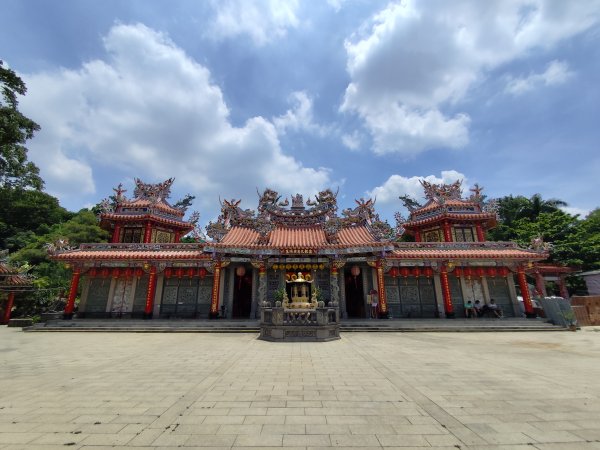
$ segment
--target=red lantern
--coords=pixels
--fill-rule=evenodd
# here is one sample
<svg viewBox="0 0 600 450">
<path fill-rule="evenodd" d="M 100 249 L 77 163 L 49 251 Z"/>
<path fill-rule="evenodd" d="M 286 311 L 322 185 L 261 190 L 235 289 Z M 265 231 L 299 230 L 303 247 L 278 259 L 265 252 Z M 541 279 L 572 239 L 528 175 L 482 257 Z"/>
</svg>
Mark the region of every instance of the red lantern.
<svg viewBox="0 0 600 450">
<path fill-rule="evenodd" d="M 400 274 L 405 278 L 407 278 L 409 275 L 409 269 L 406 267 L 402 267 L 400 270 Z"/>
<path fill-rule="evenodd" d="M 95 277 L 97 274 L 97 269 L 94 267 L 89 270 L 89 277 Z"/>
<path fill-rule="evenodd" d="M 463 274 L 463 269 L 460 267 L 456 267 L 454 270 L 454 275 L 458 278 L 460 278 Z"/>
<path fill-rule="evenodd" d="M 509 272 L 508 268 L 506 267 L 501 267 L 499 268 L 498 269 L 498 274 L 503 277 L 504 277 L 508 276 Z"/>
<path fill-rule="evenodd" d="M 206 275 L 207 272 L 205 268 L 203 267 L 201 267 L 198 272 L 199 275 L 202 280 Z"/>
<path fill-rule="evenodd" d="M 135 275 L 137 278 L 141 278 L 139 277 L 143 276 L 143 272 L 144 273 L 142 269 L 140 268 L 136 268 L 135 271 Z"/>
<path fill-rule="evenodd" d="M 132 269 L 128 268 L 124 270 L 124 275 L 126 278 L 130 278 L 131 277 L 133 273 Z"/>
<path fill-rule="evenodd" d="M 472 269 L 469 267 L 465 267 L 463 270 L 464 275 L 465 275 L 469 280 L 472 275 Z"/>
<path fill-rule="evenodd" d="M 182 278 L 183 274 L 183 270 L 182 268 L 178 268 L 176 271 L 176 274 L 178 278 Z"/>
<path fill-rule="evenodd" d="M 421 271 L 419 267 L 414 267 L 412 271 L 414 277 L 419 277 L 421 275 Z"/>
<path fill-rule="evenodd" d="M 120 273 L 120 269 L 118 268 L 113 268 L 112 273 L 113 278 L 119 278 Z"/>
<path fill-rule="evenodd" d="M 166 268 L 164 272 L 164 274 L 166 278 L 170 278 L 172 275 L 172 269 L 170 268 Z"/>
<path fill-rule="evenodd" d="M 398 268 L 396 267 L 392 267 L 389 272 L 392 277 L 395 278 L 398 276 Z"/>
<path fill-rule="evenodd" d="M 195 275 L 195 271 L 196 272 L 194 268 L 188 268 L 187 273 L 188 277 L 191 278 Z"/>
<path fill-rule="evenodd" d="M 109 269 L 108 268 L 104 268 L 101 273 L 103 277 L 108 277 L 110 273 Z"/>
<path fill-rule="evenodd" d="M 424 270 L 424 275 L 429 278 L 430 277 L 433 275 L 433 269 L 430 267 L 426 267 Z"/>
<path fill-rule="evenodd" d="M 497 275 L 497 271 L 495 267 L 489 267 L 487 271 L 488 276 L 493 277 L 495 277 Z"/>
<path fill-rule="evenodd" d="M 482 267 L 480 267 L 476 269 L 477 276 L 482 277 L 485 275 L 485 269 Z"/>
</svg>

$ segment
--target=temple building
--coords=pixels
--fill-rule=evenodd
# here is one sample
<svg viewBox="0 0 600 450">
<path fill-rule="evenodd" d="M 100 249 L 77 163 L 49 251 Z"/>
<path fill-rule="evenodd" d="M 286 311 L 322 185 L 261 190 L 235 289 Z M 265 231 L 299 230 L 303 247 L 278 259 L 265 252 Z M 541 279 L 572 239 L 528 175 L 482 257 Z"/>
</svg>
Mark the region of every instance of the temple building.
<svg viewBox="0 0 600 450">
<path fill-rule="evenodd" d="M 487 242 L 486 231 L 496 225 L 494 202 L 486 202 L 477 185 L 469 198 L 463 198 L 460 181 L 450 185 L 436 185 L 422 181 L 427 203 L 404 202 L 411 212 L 406 220 L 398 214 L 395 229 L 379 218 L 372 199 L 357 199 L 353 208 L 344 209 L 338 214 L 337 194 L 328 189 L 306 200 L 299 194 L 284 198 L 270 188 L 258 194 L 258 207 L 254 210 L 240 208 L 241 199 L 221 201 L 221 213 L 216 222 L 207 224 L 205 236 L 197 227 L 198 213 L 185 220 L 185 208 L 169 204 L 170 190 L 173 178 L 159 184 L 147 184 L 137 179 L 133 198 L 129 199 L 120 185 L 111 200 L 103 200 L 99 223 L 113 236 L 110 243 L 84 244 L 76 249 L 54 248 L 53 257 L 72 267 L 73 275 L 65 316 L 72 317 L 79 291 L 78 317 L 186 318 L 207 318 L 254 319 L 259 317 L 261 307 L 291 296 L 295 279 L 309 280 L 304 297 L 338 305 L 342 319 L 369 318 L 371 299 L 376 298 L 379 317 L 405 318 L 464 317 L 464 303 L 469 300 L 487 303 L 493 298 L 507 316 L 534 315 L 525 273 L 549 255 L 543 248 L 524 249 L 511 242 Z M 183 244 L 180 239 L 187 234 L 193 236 L 196 242 Z M 414 236 L 414 242 L 401 242 L 402 235 Z M 523 304 L 518 301 L 516 285 L 520 288 Z"/>
</svg>

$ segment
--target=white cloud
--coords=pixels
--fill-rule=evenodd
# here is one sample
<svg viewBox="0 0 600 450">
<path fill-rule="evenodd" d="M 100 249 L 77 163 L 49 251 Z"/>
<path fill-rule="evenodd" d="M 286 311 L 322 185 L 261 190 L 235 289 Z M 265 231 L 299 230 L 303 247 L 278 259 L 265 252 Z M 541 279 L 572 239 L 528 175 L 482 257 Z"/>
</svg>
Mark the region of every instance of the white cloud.
<svg viewBox="0 0 600 450">
<path fill-rule="evenodd" d="M 524 78 L 518 78 L 510 79 L 505 90 L 506 92 L 516 96 L 543 86 L 552 86 L 562 84 L 569 80 L 574 74 L 569 68 L 568 64 L 565 62 L 555 60 L 549 63 L 545 71 L 537 74 L 533 73 Z"/>
<path fill-rule="evenodd" d="M 541 0 L 490 1 L 478 2 L 456 0 L 452 2 L 442 1 L 424 2 L 406 1 L 391 4 L 381 11 L 354 36 L 346 41 L 347 69 L 351 79 L 347 87 L 340 110 L 358 114 L 373 137 L 374 149 L 377 153 L 397 152 L 407 155 L 413 155 L 433 147 L 460 148 L 468 143 L 469 117 L 465 114 L 450 114 L 446 112 L 450 106 L 456 108 L 474 85 L 484 79 L 491 69 L 525 56 L 535 47 L 550 49 L 559 42 L 586 30 L 599 22 L 600 1 L 574 2 L 556 2 Z M 555 68 L 554 79 L 559 81 L 561 72 Z"/>
<path fill-rule="evenodd" d="M 363 136 L 355 129 L 351 134 L 346 134 L 342 135 L 342 142 L 344 146 L 351 150 L 358 150 L 361 145 L 363 140 Z"/>
<path fill-rule="evenodd" d="M 166 36 L 141 25 L 115 25 L 104 39 L 107 59 L 90 61 L 77 70 L 60 70 L 23 76 L 28 84 L 28 94 L 21 103 L 24 112 L 43 126 L 36 138 L 30 142 L 31 159 L 39 165 L 50 191 L 63 196 L 72 191 L 74 196 L 93 191 L 96 172 L 116 169 L 149 181 L 159 181 L 175 175 L 179 189 L 188 189 L 197 195 L 196 206 L 201 209 L 215 206 L 217 196 L 238 196 L 266 186 L 287 192 L 313 193 L 330 184 L 330 171 L 325 168 L 306 168 L 300 161 L 283 153 L 274 124 L 261 117 L 250 118 L 242 127 L 235 127 L 230 123 L 228 110 L 219 87 L 212 83 L 209 70 L 191 59 Z"/>
<path fill-rule="evenodd" d="M 261 46 L 271 41 L 286 35 L 288 29 L 297 27 L 299 23 L 297 12 L 299 5 L 297 0 L 221 0 L 212 2 L 215 10 L 215 17 L 209 29 L 209 36 L 218 39 L 236 37 L 240 35 L 248 35 L 256 45 Z"/>
<path fill-rule="evenodd" d="M 452 183 L 458 180 L 463 180 L 463 191 L 467 186 L 467 179 L 465 175 L 455 170 L 441 171 L 441 178 L 434 175 L 406 177 L 395 174 L 391 176 L 380 186 L 375 187 L 373 190 L 366 192 L 371 198 L 377 198 L 377 203 L 381 205 L 390 205 L 401 206 L 402 204 L 398 197 L 403 195 L 407 195 L 419 201 L 424 201 L 424 192 L 420 181 L 424 180 L 431 183 L 439 184 L 443 183 L 447 184 Z"/>
<path fill-rule="evenodd" d="M 290 100 L 293 104 L 293 108 L 288 110 L 284 115 L 273 118 L 274 125 L 281 134 L 285 134 L 288 129 L 295 132 L 302 131 L 323 136 L 327 131 L 327 127 L 318 124 L 314 122 L 313 113 L 313 100 L 303 91 L 297 91 L 290 94 Z"/>
<path fill-rule="evenodd" d="M 569 214 L 574 215 L 579 215 L 582 219 L 586 217 L 591 211 L 590 209 L 586 209 L 577 207 L 572 207 L 566 206 L 568 207 L 561 207 L 560 209 Z"/>
</svg>

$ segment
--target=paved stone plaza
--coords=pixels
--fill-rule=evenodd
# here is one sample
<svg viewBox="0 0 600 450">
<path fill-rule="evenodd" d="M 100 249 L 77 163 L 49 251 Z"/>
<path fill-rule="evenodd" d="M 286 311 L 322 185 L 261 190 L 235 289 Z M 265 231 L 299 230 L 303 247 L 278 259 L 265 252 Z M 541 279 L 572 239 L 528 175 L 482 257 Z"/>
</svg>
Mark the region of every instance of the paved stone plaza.
<svg viewBox="0 0 600 450">
<path fill-rule="evenodd" d="M 315 449 L 327 447 L 378 448 L 584 449 L 600 449 L 600 331 L 589 328 L 579 332 L 481 333 L 342 333 L 342 340 L 326 343 L 272 343 L 256 340 L 257 334 L 131 333 L 28 333 L 4 327 L 0 329 L 0 449 L 210 448 L 277 447 Z"/>
</svg>

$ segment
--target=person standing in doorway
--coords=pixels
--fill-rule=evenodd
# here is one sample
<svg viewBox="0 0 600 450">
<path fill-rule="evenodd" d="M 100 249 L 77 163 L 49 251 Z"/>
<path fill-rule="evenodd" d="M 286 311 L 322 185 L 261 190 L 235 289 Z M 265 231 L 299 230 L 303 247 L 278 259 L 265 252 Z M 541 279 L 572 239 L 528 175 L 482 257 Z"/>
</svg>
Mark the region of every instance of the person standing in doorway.
<svg viewBox="0 0 600 450">
<path fill-rule="evenodd" d="M 377 319 L 378 298 L 378 292 L 374 289 L 370 291 L 371 303 L 371 318 L 375 319 L 376 317 Z"/>
</svg>

